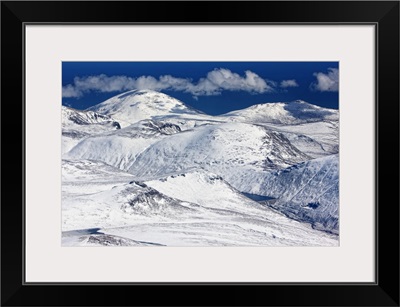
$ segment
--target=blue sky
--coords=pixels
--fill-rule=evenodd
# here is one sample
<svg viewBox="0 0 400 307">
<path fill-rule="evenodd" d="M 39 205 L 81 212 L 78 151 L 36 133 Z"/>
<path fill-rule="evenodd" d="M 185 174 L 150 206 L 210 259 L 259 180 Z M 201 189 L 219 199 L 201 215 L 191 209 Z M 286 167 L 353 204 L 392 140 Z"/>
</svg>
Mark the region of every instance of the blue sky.
<svg viewBox="0 0 400 307">
<path fill-rule="evenodd" d="M 63 105 L 78 109 L 85 109 L 101 102 L 122 92 L 134 89 L 150 89 L 159 91 L 181 100 L 188 105 L 209 114 L 216 115 L 248 107 L 255 104 L 270 102 L 289 102 L 295 100 L 303 100 L 316 105 L 329 108 L 338 109 L 339 67 L 339 62 L 62 62 Z"/>
</svg>

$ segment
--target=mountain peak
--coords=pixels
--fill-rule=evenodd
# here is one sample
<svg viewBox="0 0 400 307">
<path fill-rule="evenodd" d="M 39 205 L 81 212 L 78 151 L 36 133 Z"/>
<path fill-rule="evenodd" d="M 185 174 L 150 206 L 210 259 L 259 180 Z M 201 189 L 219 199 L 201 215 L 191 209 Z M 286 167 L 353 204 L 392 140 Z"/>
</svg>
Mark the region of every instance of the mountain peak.
<svg viewBox="0 0 400 307">
<path fill-rule="evenodd" d="M 132 90 L 127 92 L 117 95 L 103 102 L 88 109 L 103 114 L 111 116 L 121 122 L 125 126 L 129 125 L 144 119 L 152 119 L 161 116 L 173 115 L 178 116 L 182 114 L 198 114 L 201 113 L 187 106 L 181 101 L 166 94 L 151 90 Z"/>
<path fill-rule="evenodd" d="M 245 109 L 234 111 L 227 113 L 223 116 L 228 117 L 234 121 L 245 121 L 257 123 L 289 124 L 296 124 L 321 121 L 326 120 L 338 120 L 338 110 L 329 109 L 308 103 L 302 100 L 296 100 L 289 102 L 278 102 L 258 104 L 249 107 Z"/>
</svg>

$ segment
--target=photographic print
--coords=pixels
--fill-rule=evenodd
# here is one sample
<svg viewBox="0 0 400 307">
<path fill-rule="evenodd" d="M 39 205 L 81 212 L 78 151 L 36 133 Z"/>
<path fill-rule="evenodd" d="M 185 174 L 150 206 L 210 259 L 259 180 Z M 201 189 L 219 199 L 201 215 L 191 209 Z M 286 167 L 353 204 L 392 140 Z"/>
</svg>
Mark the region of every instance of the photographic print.
<svg viewBox="0 0 400 307">
<path fill-rule="evenodd" d="M 339 62 L 62 62 L 62 187 L 62 246 L 186 246 L 190 247 L 229 246 L 339 246 Z"/>
</svg>

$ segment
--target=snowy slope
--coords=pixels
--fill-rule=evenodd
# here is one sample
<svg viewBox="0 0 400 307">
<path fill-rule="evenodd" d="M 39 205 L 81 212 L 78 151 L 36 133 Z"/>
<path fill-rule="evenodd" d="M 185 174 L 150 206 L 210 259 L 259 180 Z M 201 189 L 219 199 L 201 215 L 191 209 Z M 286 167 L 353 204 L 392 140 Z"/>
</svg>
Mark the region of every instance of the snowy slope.
<svg viewBox="0 0 400 307">
<path fill-rule="evenodd" d="M 220 175 L 228 182 L 241 191 L 241 181 L 246 181 L 248 176 L 253 176 L 257 172 L 264 173 L 269 170 L 286 167 L 309 159 L 310 158 L 291 145 L 289 141 L 281 134 L 268 130 L 263 127 L 244 123 L 227 123 L 218 125 L 202 126 L 192 130 L 182 132 L 156 142 L 139 155 L 128 171 L 136 176 L 140 176 L 143 179 L 155 178 L 188 170 L 194 168 L 202 168 Z"/>
<path fill-rule="evenodd" d="M 265 195 L 277 198 L 277 202 L 272 202 L 271 206 L 292 218 L 305 222 L 309 222 L 317 229 L 328 231 L 338 234 L 339 230 L 339 159 L 338 155 L 332 155 L 326 157 L 315 159 L 295 165 L 285 169 L 273 172 L 264 178 L 264 182 L 260 184 L 253 184 L 253 188 L 250 191 L 251 193 Z"/>
<path fill-rule="evenodd" d="M 148 120 L 147 119 L 119 130 L 102 133 L 91 137 L 87 137 L 63 156 L 68 159 L 87 159 L 101 161 L 124 170 L 128 169 L 134 162 L 138 154 L 139 154 L 152 144 L 161 139 L 181 131 L 179 126 L 173 124 Z"/>
<path fill-rule="evenodd" d="M 241 122 L 256 123 L 264 126 L 270 129 L 283 133 L 290 141 L 292 145 L 311 157 L 315 158 L 338 153 L 339 149 L 338 145 L 339 141 L 339 111 L 320 107 L 300 100 L 287 103 L 280 102 L 260 104 L 241 110 L 230 112 L 219 117 L 229 119 L 230 121 Z"/>
<path fill-rule="evenodd" d="M 267 103 L 255 105 L 245 109 L 230 112 L 223 115 L 233 121 L 257 123 L 269 123 L 290 125 L 328 120 L 338 120 L 339 116 L 338 110 L 329 109 L 310 104 L 300 100 L 287 103 L 281 102 Z"/>
<path fill-rule="evenodd" d="M 63 234 L 63 246 L 143 246 L 156 245 L 183 246 L 258 246 L 284 246 L 288 245 L 311 246 L 336 246 L 338 242 L 335 236 L 319 232 L 304 224 L 297 222 L 282 215 L 245 197 L 222 180 L 219 176 L 203 171 L 196 171 L 146 182 L 134 181 L 133 176 L 101 163 L 90 161 L 65 161 L 63 163 L 63 200 L 62 204 Z"/>
<path fill-rule="evenodd" d="M 103 227 L 118 227 L 141 221 L 147 221 L 161 220 L 167 217 L 173 218 L 177 214 L 191 205 L 165 196 L 135 179 L 132 175 L 100 162 L 84 160 L 79 161 L 63 160 L 62 169 L 63 176 L 62 197 L 63 222 L 62 226 L 64 231 L 70 231 L 78 229 L 89 229 Z"/>
<path fill-rule="evenodd" d="M 107 131 L 111 131 L 121 128 L 118 122 L 109 116 L 100 114 L 92 111 L 81 111 L 63 106 L 62 107 L 61 111 L 62 135 L 62 153 L 64 154 L 76 145 L 81 140 L 92 135 L 95 135 Z"/>
<path fill-rule="evenodd" d="M 339 122 L 335 120 L 325 120 L 323 121 L 314 122 L 292 125 L 270 124 L 261 124 L 269 129 L 282 133 L 290 140 L 293 145 L 305 153 L 314 158 L 335 154 L 339 153 Z"/>
</svg>

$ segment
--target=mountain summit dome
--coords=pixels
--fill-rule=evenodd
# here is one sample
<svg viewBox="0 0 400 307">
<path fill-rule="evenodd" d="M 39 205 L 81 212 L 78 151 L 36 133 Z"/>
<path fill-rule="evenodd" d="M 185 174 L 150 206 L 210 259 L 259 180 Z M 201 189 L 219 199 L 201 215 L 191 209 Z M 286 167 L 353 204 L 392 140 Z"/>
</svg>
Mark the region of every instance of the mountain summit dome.
<svg viewBox="0 0 400 307">
<path fill-rule="evenodd" d="M 245 109 L 230 112 L 222 115 L 229 118 L 234 121 L 250 122 L 257 123 L 289 124 L 297 124 L 315 122 L 327 120 L 338 120 L 339 116 L 338 110 L 325 108 L 314 105 L 301 100 L 298 100 L 290 102 L 281 102 L 267 103 L 254 105 Z"/>
<path fill-rule="evenodd" d="M 150 90 L 133 90 L 115 96 L 103 102 L 88 109 L 89 110 L 102 114 L 111 116 L 121 122 L 122 126 L 126 126 L 145 119 L 155 119 L 159 116 L 189 114 L 200 114 L 202 113 L 187 106 L 179 100 L 162 93 Z"/>
</svg>

